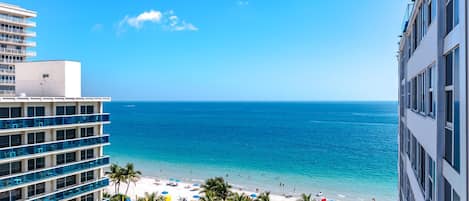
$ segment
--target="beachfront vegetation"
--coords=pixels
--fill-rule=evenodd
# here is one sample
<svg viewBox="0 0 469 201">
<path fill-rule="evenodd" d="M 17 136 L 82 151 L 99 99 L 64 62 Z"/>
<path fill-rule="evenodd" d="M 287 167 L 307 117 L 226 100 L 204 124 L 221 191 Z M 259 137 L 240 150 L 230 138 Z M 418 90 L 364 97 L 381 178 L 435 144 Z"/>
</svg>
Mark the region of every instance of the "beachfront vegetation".
<svg viewBox="0 0 469 201">
<path fill-rule="evenodd" d="M 214 178 L 207 179 L 203 185 L 201 185 L 202 190 L 200 191 L 205 195 L 199 200 L 204 201 L 270 201 L 270 192 L 264 192 L 259 195 L 256 199 L 252 199 L 250 196 L 243 194 L 245 193 L 240 194 L 236 192 L 231 192 L 231 186 L 221 177 L 216 177 Z"/>
<path fill-rule="evenodd" d="M 157 196 L 157 193 L 151 193 L 151 194 L 147 192 L 145 192 L 145 196 L 137 199 L 137 201 L 163 201 L 166 199 L 162 196 Z"/>
<path fill-rule="evenodd" d="M 232 193 L 232 194 L 228 199 L 228 201 L 252 201 L 252 199 L 247 195 L 243 193 L 242 194 L 236 193 Z"/>
<path fill-rule="evenodd" d="M 139 170 L 135 170 L 133 163 L 128 163 L 124 166 L 126 167 L 121 167 L 116 164 L 111 165 L 109 170 L 106 174 L 114 184 L 114 190 L 115 196 L 120 195 L 120 186 L 122 182 L 126 183 L 127 187 L 124 195 L 127 195 L 129 187 L 132 183 L 136 183 L 140 178 L 142 174 Z"/>
<path fill-rule="evenodd" d="M 298 200 L 299 201 L 313 201 L 312 196 L 311 194 L 304 194 L 304 192 Z"/>
<path fill-rule="evenodd" d="M 129 197 L 125 195 L 121 194 L 117 194 L 113 196 L 110 198 L 110 201 L 120 201 L 127 200 Z"/>
</svg>

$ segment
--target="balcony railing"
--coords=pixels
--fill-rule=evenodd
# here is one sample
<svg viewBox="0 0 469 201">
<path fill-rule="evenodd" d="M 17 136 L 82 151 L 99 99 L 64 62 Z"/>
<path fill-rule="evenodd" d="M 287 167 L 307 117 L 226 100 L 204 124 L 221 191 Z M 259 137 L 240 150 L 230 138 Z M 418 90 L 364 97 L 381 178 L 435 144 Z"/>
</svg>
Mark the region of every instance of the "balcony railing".
<svg viewBox="0 0 469 201">
<path fill-rule="evenodd" d="M 0 149 L 0 160 L 30 155 L 50 152 L 70 149 L 88 146 L 90 146 L 109 143 L 109 135 L 93 137 L 61 141 L 47 142 L 47 143 L 28 145 L 24 145 L 19 147 L 9 148 L 4 148 Z"/>
<path fill-rule="evenodd" d="M 33 37 L 37 36 L 36 35 L 36 32 L 28 31 L 23 30 L 25 29 L 19 29 L 3 27 L 0 27 L 0 32 L 5 32 L 13 34 L 22 35 Z"/>
<path fill-rule="evenodd" d="M 36 52 L 27 51 L 23 50 L 14 49 L 10 48 L 0 48 L 0 53 L 16 55 L 25 56 L 32 56 L 30 57 L 36 56 Z"/>
<path fill-rule="evenodd" d="M 401 28 L 401 29 L 403 33 L 407 31 L 407 26 L 408 28 L 410 18 L 412 17 L 414 5 L 414 2 L 409 2 L 411 3 L 408 3 L 405 13 Z"/>
<path fill-rule="evenodd" d="M 2 14 L 0 14 L 0 19 L 3 20 L 4 20 L 25 25 L 28 26 L 36 26 L 36 23 L 25 19 L 23 18 L 16 17 Z"/>
<path fill-rule="evenodd" d="M 103 166 L 109 165 L 110 161 L 110 157 L 105 157 L 86 161 L 82 161 L 75 163 L 51 168 L 43 170 L 36 171 L 28 173 L 18 176 L 9 177 L 9 178 L 0 179 L 0 189 L 11 188 L 18 186 L 51 178 L 58 177 L 76 172 L 97 168 Z"/>
<path fill-rule="evenodd" d="M 36 42 L 23 40 L 24 39 L 19 39 L 4 37 L 0 37 L 0 41 L 10 42 L 22 45 L 31 46 L 36 46 Z"/>
<path fill-rule="evenodd" d="M 110 114 L 96 114 L 86 115 L 80 114 L 82 115 L 55 116 L 43 117 L 26 117 L 6 119 L 0 119 L 0 131 L 7 129 L 21 129 L 39 127 L 59 126 L 75 124 L 94 123 L 105 122 L 109 122 L 110 118 Z"/>
<path fill-rule="evenodd" d="M 77 187 L 53 193 L 40 197 L 27 200 L 28 201 L 44 201 L 59 200 L 63 200 L 94 191 L 98 189 L 103 188 L 109 185 L 109 178 L 105 178 L 94 182 L 82 185 L 81 185 Z"/>
</svg>

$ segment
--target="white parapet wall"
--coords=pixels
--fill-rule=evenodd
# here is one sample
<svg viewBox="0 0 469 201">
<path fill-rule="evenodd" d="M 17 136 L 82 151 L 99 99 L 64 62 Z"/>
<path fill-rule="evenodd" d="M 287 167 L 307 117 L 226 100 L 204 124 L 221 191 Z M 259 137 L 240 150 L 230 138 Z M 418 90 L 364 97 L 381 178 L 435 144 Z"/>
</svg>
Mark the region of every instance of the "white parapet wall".
<svg viewBox="0 0 469 201">
<path fill-rule="evenodd" d="M 80 62 L 72 61 L 65 61 L 43 61 L 20 63 L 16 64 L 16 96 L 41 97 L 81 97 L 81 66 Z"/>
</svg>

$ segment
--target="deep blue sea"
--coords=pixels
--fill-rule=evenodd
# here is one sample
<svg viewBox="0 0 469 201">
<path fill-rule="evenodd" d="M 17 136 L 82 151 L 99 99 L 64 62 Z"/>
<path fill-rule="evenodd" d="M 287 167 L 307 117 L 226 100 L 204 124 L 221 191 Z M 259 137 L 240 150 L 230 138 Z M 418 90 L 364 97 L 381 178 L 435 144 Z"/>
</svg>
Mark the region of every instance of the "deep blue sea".
<svg viewBox="0 0 469 201">
<path fill-rule="evenodd" d="M 105 111 L 111 113 L 111 124 L 105 127 L 105 132 L 111 134 L 111 145 L 104 150 L 112 157 L 113 162 L 121 164 L 132 161 L 145 175 L 159 177 L 198 181 L 212 176 L 224 176 L 237 187 L 266 190 L 276 193 L 315 193 L 321 191 L 327 196 L 339 200 L 370 200 L 374 197 L 380 200 L 397 200 L 397 102 L 113 102 L 105 104 Z M 286 187 L 279 187 L 280 182 L 284 183 Z"/>
</svg>

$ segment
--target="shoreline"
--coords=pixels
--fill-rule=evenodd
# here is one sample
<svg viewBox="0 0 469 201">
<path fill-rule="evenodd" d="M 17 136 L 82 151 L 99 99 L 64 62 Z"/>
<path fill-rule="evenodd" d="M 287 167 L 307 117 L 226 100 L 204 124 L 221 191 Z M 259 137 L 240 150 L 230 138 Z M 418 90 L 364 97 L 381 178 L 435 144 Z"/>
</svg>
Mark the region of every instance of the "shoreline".
<svg viewBox="0 0 469 201">
<path fill-rule="evenodd" d="M 168 179 L 148 176 L 144 174 L 135 184 L 131 183 L 128 190 L 128 195 L 132 200 L 136 200 L 137 197 L 143 197 L 145 193 L 155 193 L 158 195 L 164 195 L 162 194 L 165 190 L 170 197 L 171 195 L 172 200 L 179 200 L 179 198 L 185 198 L 188 200 L 199 200 L 192 197 L 197 195 L 201 197 L 200 189 L 200 185 L 204 182 L 199 180 L 194 179 L 193 182 L 183 181 L 176 179 Z M 258 195 L 264 191 L 258 191 L 257 194 L 255 189 L 246 189 L 239 185 L 230 183 L 231 187 L 232 185 L 231 191 L 239 193 L 243 193 L 249 196 L 253 194 Z M 272 201 L 295 201 L 300 197 L 297 195 L 292 195 L 288 198 L 283 195 L 275 194 L 271 193 L 270 197 Z M 111 183 L 104 191 L 111 194 L 111 195 L 115 194 L 114 189 L 114 183 Z M 120 193 L 125 193 L 127 186 L 126 182 L 120 185 Z M 176 186 L 168 186 L 167 184 L 171 182 L 179 184 Z"/>
</svg>

